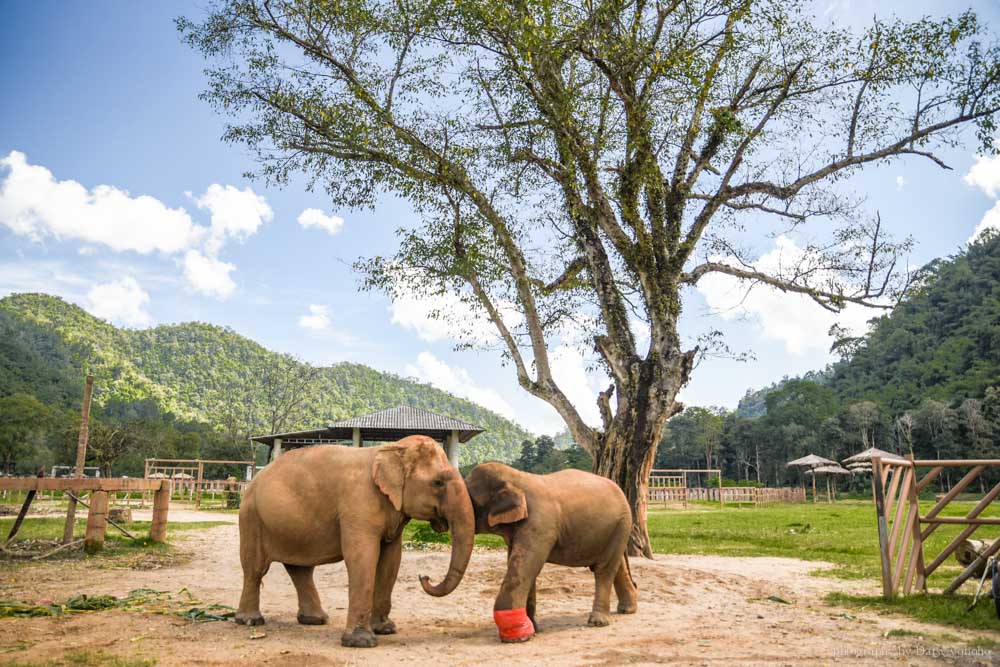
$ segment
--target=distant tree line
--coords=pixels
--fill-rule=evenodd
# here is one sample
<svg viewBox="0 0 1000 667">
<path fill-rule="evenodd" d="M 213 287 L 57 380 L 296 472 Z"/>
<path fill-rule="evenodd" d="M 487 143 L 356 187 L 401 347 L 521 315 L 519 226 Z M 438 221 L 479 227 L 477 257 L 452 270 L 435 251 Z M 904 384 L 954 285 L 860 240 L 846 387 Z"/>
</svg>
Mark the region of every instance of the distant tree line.
<svg viewBox="0 0 1000 667">
<path fill-rule="evenodd" d="M 871 446 L 922 459 L 997 458 L 1000 454 L 1000 235 L 988 234 L 956 256 L 932 262 L 922 270 L 916 291 L 888 315 L 872 320 L 867 335 L 852 338 L 839 332 L 835 346 L 842 359 L 823 371 L 809 373 L 803 378 L 787 379 L 762 391 L 749 392 L 735 412 L 714 408 L 692 407 L 670 420 L 656 460 L 656 467 L 721 467 L 727 477 L 783 485 L 798 479 L 799 471 L 786 469 L 785 462 L 811 452 L 837 461 Z M 940 478 L 944 487 L 956 481 L 947 473 Z"/>
</svg>

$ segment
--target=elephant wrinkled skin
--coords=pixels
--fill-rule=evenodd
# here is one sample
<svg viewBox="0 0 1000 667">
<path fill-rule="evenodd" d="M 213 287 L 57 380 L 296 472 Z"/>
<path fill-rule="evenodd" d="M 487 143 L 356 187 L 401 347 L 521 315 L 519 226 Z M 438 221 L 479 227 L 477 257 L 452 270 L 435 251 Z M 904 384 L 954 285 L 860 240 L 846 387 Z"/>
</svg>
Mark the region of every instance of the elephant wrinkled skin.
<svg viewBox="0 0 1000 667">
<path fill-rule="evenodd" d="M 328 621 L 312 578 L 315 565 L 344 561 L 348 572 L 349 598 L 346 628 L 341 640 L 344 646 L 369 647 L 377 645 L 376 634 L 394 634 L 395 626 L 389 618 L 392 591 L 399 569 L 403 528 L 411 518 L 431 520 L 437 528 L 451 529 L 453 545 L 449 570 L 444 580 L 434 587 L 422 577 L 424 587 L 445 596 L 460 583 L 472 551 L 474 535 L 473 511 L 463 480 L 434 440 L 424 436 L 409 436 L 396 443 L 368 448 L 322 445 L 292 450 L 279 457 L 257 476 L 246 490 L 239 516 L 240 554 L 245 582 L 235 621 L 253 626 L 265 622 L 258 607 L 261 580 L 272 562 L 283 563 L 295 586 L 299 601 L 298 620 L 304 624 L 322 624 Z"/>
<path fill-rule="evenodd" d="M 630 508 L 622 491 L 609 479 L 578 470 L 565 470 L 547 475 L 537 475 L 520 471 L 500 463 L 493 462 L 476 466 L 465 479 L 473 505 L 477 533 L 490 533 L 502 536 L 508 547 L 508 568 L 494 606 L 494 612 L 524 608 L 535 629 L 536 578 L 546 562 L 560 565 L 591 568 L 595 577 L 595 597 L 588 625 L 603 626 L 610 622 L 610 594 L 613 586 L 618 597 L 618 613 L 634 613 L 637 608 L 637 591 L 628 566 L 626 547 L 632 524 Z"/>
</svg>

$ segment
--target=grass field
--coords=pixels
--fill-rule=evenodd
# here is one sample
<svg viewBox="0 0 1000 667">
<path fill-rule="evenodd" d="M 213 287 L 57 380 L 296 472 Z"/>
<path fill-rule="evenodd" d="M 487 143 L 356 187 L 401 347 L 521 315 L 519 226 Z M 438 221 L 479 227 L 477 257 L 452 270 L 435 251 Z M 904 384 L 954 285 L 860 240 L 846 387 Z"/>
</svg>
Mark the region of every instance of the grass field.
<svg viewBox="0 0 1000 667">
<path fill-rule="evenodd" d="M 833 563 L 834 569 L 817 570 L 816 574 L 851 579 L 881 579 L 875 510 L 871 501 L 856 500 L 827 504 L 788 504 L 754 509 L 720 508 L 715 504 L 706 504 L 686 510 L 654 510 L 650 512 L 648 524 L 654 552 L 668 554 L 712 554 L 737 557 L 774 556 Z M 975 630 L 992 630 L 996 635 L 983 641 L 1000 642 L 1000 625 L 990 599 L 982 600 L 972 612 L 964 611 L 972 600 L 972 594 L 945 596 L 936 593 L 961 572 L 961 566 L 951 557 L 929 579 L 930 595 L 913 595 L 886 602 L 879 596 L 854 596 L 833 593 L 827 598 L 832 603 L 854 608 L 865 608 L 883 613 L 902 613 L 919 620 Z M 925 562 L 929 562 L 960 532 L 961 526 L 942 526 L 925 542 Z M 952 502 L 942 516 L 961 516 L 967 513 L 975 502 Z M 981 539 L 996 538 L 998 530 L 987 526 L 975 534 Z M 1000 516 L 1000 506 L 994 504 L 982 516 Z M 921 514 L 925 514 L 934 501 L 921 502 Z"/>
<path fill-rule="evenodd" d="M 133 540 L 129 539 L 109 524 L 106 532 L 105 547 L 115 551 L 120 550 L 146 548 L 157 548 L 162 546 L 148 540 L 150 521 L 135 521 L 125 527 L 139 539 Z M 53 517 L 37 518 L 33 517 L 24 521 L 16 537 L 16 541 L 29 540 L 56 540 L 61 538 L 65 523 L 65 517 Z M 168 533 L 202 529 L 228 524 L 223 521 L 203 521 L 201 522 L 177 522 L 169 524 Z M 13 517 L 0 518 L 0 539 L 5 539 L 14 521 Z M 78 540 L 83 537 L 87 518 L 78 518 L 75 523 L 75 536 Z"/>
</svg>

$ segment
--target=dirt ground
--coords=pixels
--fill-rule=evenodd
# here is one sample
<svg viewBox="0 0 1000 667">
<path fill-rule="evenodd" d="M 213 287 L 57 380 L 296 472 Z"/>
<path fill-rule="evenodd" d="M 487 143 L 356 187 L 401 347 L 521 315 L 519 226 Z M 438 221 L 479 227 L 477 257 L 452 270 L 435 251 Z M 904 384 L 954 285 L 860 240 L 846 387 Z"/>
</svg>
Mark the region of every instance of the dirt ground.
<svg viewBox="0 0 1000 667">
<path fill-rule="evenodd" d="M 350 650 L 339 645 L 347 602 L 346 571 L 341 563 L 317 568 L 316 580 L 331 620 L 328 626 L 297 625 L 295 591 L 282 566 L 273 566 L 263 583 L 262 611 L 268 623 L 259 629 L 224 622 L 192 623 L 176 617 L 113 611 L 49 618 L 0 620 L 0 663 L 39 661 L 79 649 L 158 659 L 159 665 L 292 665 L 411 664 L 598 665 L 674 663 L 687 664 L 1000 664 L 1000 655 L 969 655 L 964 643 L 974 635 L 901 618 L 890 618 L 832 607 L 821 600 L 829 590 L 876 593 L 875 582 L 847 582 L 808 574 L 823 565 L 791 559 L 700 556 L 659 556 L 654 560 L 632 559 L 633 572 L 641 593 L 637 615 L 614 615 L 610 628 L 586 627 L 594 587 L 588 570 L 547 566 L 540 576 L 538 591 L 539 633 L 527 644 L 500 645 L 492 619 L 492 603 L 505 569 L 504 552 L 477 549 L 462 585 L 449 597 L 434 600 L 419 589 L 418 575 L 427 573 L 437 581 L 447 570 L 448 551 L 405 551 L 393 601 L 398 635 L 380 637 L 379 648 Z M 191 555 L 185 563 L 149 570 L 106 569 L 82 562 L 47 563 L 14 569 L 0 562 L 0 599 L 62 599 L 78 593 L 123 595 L 138 587 L 175 591 L 185 586 L 202 601 L 236 605 L 241 587 L 237 526 L 230 525 L 176 534 L 178 548 Z M 235 520 L 235 515 L 172 510 L 171 520 Z M 886 637 L 888 631 L 899 627 L 924 636 Z M 789 604 L 767 600 L 774 595 Z"/>
</svg>

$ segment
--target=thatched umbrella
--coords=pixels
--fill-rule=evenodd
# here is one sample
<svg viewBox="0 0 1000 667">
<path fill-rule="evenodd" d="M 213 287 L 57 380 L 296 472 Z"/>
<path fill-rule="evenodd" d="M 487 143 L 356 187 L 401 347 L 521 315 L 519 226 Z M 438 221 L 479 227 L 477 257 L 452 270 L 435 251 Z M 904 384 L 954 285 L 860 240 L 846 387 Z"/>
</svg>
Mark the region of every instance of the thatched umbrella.
<svg viewBox="0 0 1000 667">
<path fill-rule="evenodd" d="M 806 474 L 811 474 L 815 484 L 815 476 L 818 474 L 823 474 L 827 476 L 827 490 L 828 502 L 831 502 L 831 494 L 830 475 L 848 475 L 852 474 L 850 471 L 836 464 L 828 465 L 816 467 L 806 471 Z"/>
<path fill-rule="evenodd" d="M 873 447 L 870 448 L 843 460 L 845 464 L 864 462 L 869 462 L 876 457 L 886 459 L 903 460 L 904 457 Z"/>
<path fill-rule="evenodd" d="M 826 465 L 837 465 L 837 462 L 812 454 L 794 460 L 787 463 L 785 467 L 790 467 L 794 466 L 798 467 L 813 468 Z M 813 489 L 813 499 L 816 503 L 816 492 L 815 477 L 813 477 L 812 485 Z"/>
</svg>

